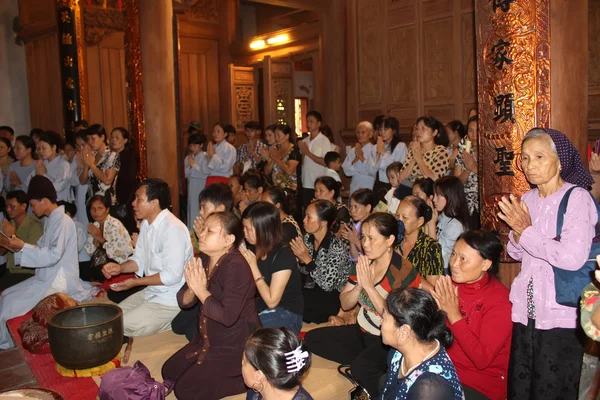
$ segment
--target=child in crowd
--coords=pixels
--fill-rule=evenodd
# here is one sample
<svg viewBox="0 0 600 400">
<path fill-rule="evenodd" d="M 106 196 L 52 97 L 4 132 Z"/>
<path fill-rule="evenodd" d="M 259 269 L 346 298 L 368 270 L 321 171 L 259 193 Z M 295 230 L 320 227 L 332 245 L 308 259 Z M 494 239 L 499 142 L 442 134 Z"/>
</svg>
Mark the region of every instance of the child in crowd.
<svg viewBox="0 0 600 400">
<path fill-rule="evenodd" d="M 402 163 L 398 162 L 394 162 L 387 167 L 386 172 L 387 177 L 390 184 L 392 186 L 384 197 L 386 201 L 387 205 L 387 211 L 390 213 L 395 214 L 397 208 L 399 204 L 401 199 L 395 198 L 394 194 L 396 190 L 400 184 L 399 177 L 399 173 L 402 168 Z"/>
<path fill-rule="evenodd" d="M 434 194 L 433 190 L 434 184 L 433 180 L 430 178 L 419 178 L 421 179 L 416 179 L 413 185 L 412 190 L 412 195 L 426 201 L 432 200 Z"/>
<path fill-rule="evenodd" d="M 231 189 L 223 183 L 215 183 L 204 188 L 198 197 L 200 208 L 199 213 L 194 222 L 193 226 L 195 234 L 199 238 L 204 226 L 206 219 L 212 214 L 218 212 L 231 211 L 233 203 L 233 197 Z M 198 321 L 197 316 L 198 306 L 188 309 L 179 312 L 172 322 L 172 329 L 175 334 L 185 335 L 189 341 L 198 333 Z"/>
<path fill-rule="evenodd" d="M 329 176 L 335 179 L 336 181 L 341 182 L 341 179 L 339 173 L 342 163 L 341 157 L 339 153 L 332 151 L 326 153 L 324 157 L 324 161 L 327 167 L 325 171 L 325 176 Z"/>
<path fill-rule="evenodd" d="M 77 235 L 77 244 L 79 268 L 80 279 L 86 281 L 91 281 L 90 266 L 90 257 L 85 248 L 86 243 L 87 245 L 88 237 L 87 226 L 84 227 L 76 218 L 77 212 L 78 212 L 77 207 L 73 203 L 62 201 L 58 201 L 57 206 L 64 206 L 65 214 L 71 218 L 75 224 Z"/>
<path fill-rule="evenodd" d="M 198 196 L 206 184 L 207 174 L 202 166 L 208 154 L 203 149 L 206 142 L 205 136 L 198 134 L 191 134 L 188 139 L 189 153 L 185 161 L 185 177 L 187 178 L 188 186 L 187 209 L 187 224 L 189 231 L 193 230 L 193 223 L 199 212 L 199 205 Z"/>
<path fill-rule="evenodd" d="M 428 204 L 433 210 L 432 217 L 425 227 L 425 232 L 440 243 L 442 250 L 442 255 L 444 263 L 444 272 L 448 276 L 449 261 L 456 241 L 461 234 L 469 229 L 470 216 L 464 190 L 464 186 L 459 178 L 452 176 L 443 176 L 434 183 L 434 194 L 433 199 L 427 200 Z"/>
</svg>

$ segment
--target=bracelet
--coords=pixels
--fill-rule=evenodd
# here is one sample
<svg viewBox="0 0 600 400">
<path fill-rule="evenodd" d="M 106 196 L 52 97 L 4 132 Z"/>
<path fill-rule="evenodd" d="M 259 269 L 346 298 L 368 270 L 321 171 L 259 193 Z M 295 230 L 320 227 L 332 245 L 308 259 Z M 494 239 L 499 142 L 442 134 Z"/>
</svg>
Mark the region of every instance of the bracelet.
<svg viewBox="0 0 600 400">
<path fill-rule="evenodd" d="M 264 280 L 264 278 L 265 277 L 262 276 L 258 277 L 256 280 L 255 278 L 255 283 L 257 283 L 261 280 L 265 281 Z M 265 282 L 266 284 L 266 281 Z"/>
</svg>

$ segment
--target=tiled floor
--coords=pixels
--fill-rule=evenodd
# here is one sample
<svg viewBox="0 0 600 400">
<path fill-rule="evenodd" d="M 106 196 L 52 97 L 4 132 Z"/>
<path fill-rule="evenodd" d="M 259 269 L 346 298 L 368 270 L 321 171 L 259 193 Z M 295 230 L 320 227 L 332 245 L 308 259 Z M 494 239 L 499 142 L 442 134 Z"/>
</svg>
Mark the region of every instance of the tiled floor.
<svg viewBox="0 0 600 400">
<path fill-rule="evenodd" d="M 29 387 L 37 385 L 37 383 L 24 359 L 21 354 L 19 348 L 14 348 L 9 350 L 0 351 L 0 392 L 11 389 L 21 387 Z"/>
</svg>

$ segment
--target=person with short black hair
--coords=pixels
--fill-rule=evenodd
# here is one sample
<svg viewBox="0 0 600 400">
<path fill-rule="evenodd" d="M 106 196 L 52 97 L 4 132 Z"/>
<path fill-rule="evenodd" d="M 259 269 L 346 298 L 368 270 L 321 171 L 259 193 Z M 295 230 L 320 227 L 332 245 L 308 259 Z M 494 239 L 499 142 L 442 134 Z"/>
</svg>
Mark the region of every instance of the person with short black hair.
<svg viewBox="0 0 600 400">
<path fill-rule="evenodd" d="M 445 125 L 445 127 L 449 142 L 447 149 L 449 158 L 448 163 L 449 173 L 453 174 L 454 169 L 455 165 L 455 161 L 458 154 L 458 147 L 462 139 L 466 136 L 467 132 L 466 128 L 462 122 L 458 120 L 454 120 Z"/>
<path fill-rule="evenodd" d="M 208 176 L 206 183 L 206 187 L 217 182 L 227 183 L 228 178 L 233 172 L 233 168 L 236 158 L 236 149 L 229 141 L 230 136 L 235 135 L 235 127 L 218 122 L 213 127 L 212 140 L 208 142 L 206 149 L 207 156 L 204 160 L 201 167 Z"/>
<path fill-rule="evenodd" d="M 445 127 L 436 118 L 428 116 L 421 116 L 416 121 L 416 138 L 409 145 L 409 152 L 400 175 L 401 180 L 405 182 L 402 185 L 408 194 L 413 183 L 416 179 L 426 177 L 430 178 L 434 181 L 447 174 L 448 166 L 448 153 L 446 147 L 448 144 L 448 139 Z"/>
<path fill-rule="evenodd" d="M 85 130 L 81 130 L 76 133 L 75 140 L 76 154 L 74 159 L 71 163 L 71 181 L 70 183 L 74 192 L 74 203 L 78 210 L 84 210 L 76 215 L 76 220 L 80 223 L 82 227 L 86 227 L 89 222 L 87 210 L 87 201 L 89 185 L 88 183 L 82 184 L 80 178 L 81 175 L 85 166 L 85 160 L 86 154 L 90 153 L 91 151 L 87 142 L 87 135 Z M 80 253 L 80 260 L 82 259 L 82 255 Z"/>
<path fill-rule="evenodd" d="M 329 176 L 333 178 L 341 184 L 341 179 L 339 173 L 342 163 L 341 155 L 334 151 L 330 151 L 325 154 L 324 160 L 326 167 L 324 176 Z"/>
<path fill-rule="evenodd" d="M 277 146 L 271 146 L 266 155 L 264 151 L 262 153 L 267 163 L 264 169 L 265 175 L 270 176 L 274 186 L 278 186 L 286 190 L 296 192 L 298 191 L 298 170 L 300 165 L 301 157 L 296 144 L 296 137 L 290 126 L 286 125 L 278 125 L 275 130 L 275 137 Z"/>
<path fill-rule="evenodd" d="M 191 134 L 188 138 L 188 147 L 189 153 L 185 160 L 184 170 L 187 181 L 187 224 L 189 231 L 193 230 L 193 223 L 199 213 L 199 195 L 206 185 L 206 180 L 208 176 L 205 170 L 201 168 L 208 154 L 202 149 L 206 144 L 206 139 L 203 135 L 195 134 Z"/>
<path fill-rule="evenodd" d="M 97 292 L 88 284 L 84 284 L 79 278 L 77 250 L 77 235 L 74 223 L 65 213 L 64 207 L 58 206 L 57 201 L 57 195 L 53 182 L 45 176 L 37 175 L 32 177 L 27 194 L 35 216 L 39 218 L 47 217 L 44 227 L 44 232 L 35 245 L 28 244 L 21 238 L 14 236 L 7 238 L 0 235 L 0 246 L 14 253 L 16 264 L 37 270 L 34 276 L 7 289 L 0 294 L 0 349 L 7 349 L 12 347 L 13 343 L 6 325 L 7 320 L 24 314 L 31 310 L 39 301 L 49 294 L 60 292 L 66 293 L 78 301 L 86 300 Z"/>
<path fill-rule="evenodd" d="M 95 260 L 105 260 L 111 262 L 124 263 L 133 252 L 133 248 L 131 238 L 123 224 L 118 220 L 110 215 L 110 199 L 104 196 L 96 195 L 88 200 L 89 211 L 93 221 L 88 224 L 87 229 L 88 237 L 85 246 L 85 250 L 90 257 L 94 260 L 94 265 L 90 265 L 88 276 L 98 282 L 103 282 L 105 278 L 102 273 L 102 267 L 106 264 Z M 105 257 L 101 256 L 103 252 Z"/>
<path fill-rule="evenodd" d="M 124 335 L 132 337 L 150 335 L 171 329 L 171 322 L 179 311 L 176 294 L 185 282 L 183 272 L 185 265 L 194 256 L 188 227 L 169 211 L 170 201 L 170 189 L 166 182 L 155 178 L 142 181 L 137 188 L 133 206 L 135 219 L 143 220 L 133 255 L 126 262 L 119 264 L 110 262 L 104 265 L 103 274 L 108 279 L 113 276 L 134 272 L 141 278 L 133 278 L 111 285 L 112 291 L 124 291 L 136 286 L 148 286 L 143 290 L 138 292 L 118 304 L 123 310 Z"/>
<path fill-rule="evenodd" d="M 4 184 L 3 180 L 8 180 L 7 176 L 9 169 L 9 167 L 13 164 L 14 160 L 11 156 L 13 148 L 12 140 L 4 137 L 0 137 L 0 172 L 2 176 L 0 178 L 0 190 L 4 196 L 5 195 Z"/>
<path fill-rule="evenodd" d="M 240 220 L 230 212 L 216 212 L 208 217 L 199 238 L 200 256 L 188 262 L 185 268 L 185 283 L 177 294 L 178 305 L 183 309 L 190 309 L 198 304 L 198 331 L 194 338 L 165 362 L 162 367 L 162 378 L 175 382 L 174 393 L 176 398 L 182 400 L 191 400 L 195 399 L 214 400 L 241 393 L 246 390 L 242 376 L 241 366 L 246 339 L 261 325 L 256 308 L 256 286 L 248 264 L 238 249 L 244 238 L 243 228 Z"/>
<path fill-rule="evenodd" d="M 74 129 L 73 127 L 74 132 L 78 132 L 87 130 L 89 127 L 88 121 L 83 119 L 79 120 L 74 122 Z"/>
<path fill-rule="evenodd" d="M 467 123 L 467 134 L 461 141 L 458 146 L 454 169 L 453 173 L 463 182 L 468 206 L 471 217 L 471 227 L 476 228 L 480 227 L 479 196 L 479 186 L 478 161 L 479 157 L 478 136 L 478 116 L 476 115 L 469 119 Z"/>
<path fill-rule="evenodd" d="M 120 159 L 119 154 L 111 150 L 107 145 L 107 137 L 106 132 L 103 126 L 95 123 L 86 130 L 87 140 L 91 151 L 85 155 L 83 169 L 79 177 L 81 185 L 89 184 L 88 194 L 86 198 L 87 202 L 94 195 L 108 196 L 112 205 L 116 205 L 116 194 L 115 187 L 120 167 Z"/>
<path fill-rule="evenodd" d="M 9 219 L 2 219 L 0 223 L 3 231 L 9 237 L 16 235 L 28 244 L 35 245 L 43 233 L 43 226 L 38 220 L 27 214 L 29 202 L 27 195 L 24 191 L 19 190 L 8 192 L 6 202 L 6 213 Z M 0 248 L 0 255 L 6 255 L 6 272 L 4 276 L 0 272 L 0 291 L 4 290 L 30 277 L 35 274 L 35 269 L 22 267 L 15 264 L 14 254 L 8 251 L 4 248 Z"/>
<path fill-rule="evenodd" d="M 278 209 L 282 228 L 283 242 L 289 244 L 291 240 L 297 237 L 302 237 L 302 231 L 299 225 L 293 216 L 296 210 L 296 199 L 294 194 L 278 187 L 267 187 L 261 197 L 261 201 L 271 203 Z"/>
<path fill-rule="evenodd" d="M 242 363 L 242 373 L 245 384 L 254 392 L 248 391 L 247 400 L 274 400 L 290 398 L 294 400 L 309 400 L 313 399 L 301 384 L 301 378 L 311 366 L 311 356 L 295 333 L 286 328 L 260 328 L 252 334 L 246 343 Z"/>
<path fill-rule="evenodd" d="M 339 295 L 347 280 L 351 267 L 351 262 L 348 257 L 348 242 L 333 233 L 337 230 L 336 209 L 331 202 L 324 200 L 316 200 L 308 206 L 303 223 L 306 233 L 303 237 L 297 237 L 291 241 L 291 247 L 299 262 L 299 268 L 301 273 L 310 277 L 304 284 L 304 305 L 303 320 L 310 323 L 322 323 L 328 321 L 329 317 L 337 315 L 340 308 L 340 299 Z"/>
<path fill-rule="evenodd" d="M 37 161 L 35 167 L 25 183 L 29 188 L 31 179 L 35 176 L 46 176 L 53 184 L 57 194 L 57 200 L 69 201 L 71 196 L 70 191 L 70 187 L 71 169 L 70 164 L 58 154 L 63 147 L 63 142 L 60 136 L 56 132 L 48 131 L 39 137 L 37 147 L 37 151 L 40 157 Z"/>
<path fill-rule="evenodd" d="M 256 169 L 251 169 L 245 173 L 242 177 L 243 194 L 242 199 L 237 205 L 237 206 L 241 214 L 246 208 L 253 203 L 260 200 L 263 192 L 268 186 L 262 174 Z"/>
<path fill-rule="evenodd" d="M 391 187 L 387 175 L 387 167 L 394 162 L 399 162 L 404 164 L 407 159 L 408 150 L 406 145 L 401 141 L 400 132 L 400 125 L 398 119 L 394 117 L 386 116 L 381 123 L 380 133 L 377 139 L 376 146 L 376 166 L 378 170 L 377 174 L 377 178 L 372 189 L 376 196 L 377 201 L 381 201 L 385 196 Z"/>
<path fill-rule="evenodd" d="M 412 195 L 421 199 L 427 201 L 433 198 L 434 192 L 434 181 L 430 178 L 419 178 L 421 179 L 416 179 L 413 185 L 412 190 Z"/>
<path fill-rule="evenodd" d="M 299 152 L 303 155 L 302 176 L 302 202 L 304 209 L 308 206 L 314 197 L 314 183 L 317 178 L 324 175 L 326 166 L 323 158 L 327 152 L 335 150 L 334 145 L 327 136 L 321 133 L 322 117 L 319 112 L 314 110 L 308 112 L 306 116 L 306 121 L 309 132 L 308 136 L 298 143 Z"/>
<path fill-rule="evenodd" d="M 223 130 L 226 135 L 226 139 L 228 143 L 232 145 L 236 150 L 237 148 L 237 141 L 236 137 L 237 135 L 237 131 L 235 127 L 231 124 L 225 124 L 223 128 Z"/>
<path fill-rule="evenodd" d="M 416 269 L 424 280 L 424 289 L 430 290 L 438 278 L 443 275 L 444 269 L 444 263 L 440 244 L 430 236 L 426 234 L 422 228 L 431 220 L 433 211 L 426 201 L 414 196 L 407 196 L 400 203 L 396 212 L 396 218 L 402 221 L 405 227 L 405 232 L 403 240 L 397 245 L 397 249 Z"/>
<path fill-rule="evenodd" d="M 381 328 L 383 342 L 392 347 L 389 358 L 389 367 L 381 399 L 386 400 L 407 399 L 430 400 L 464 400 L 464 396 L 460 381 L 453 363 L 445 349 L 452 345 L 454 338 L 452 333 L 444 323 L 446 315 L 439 309 L 431 295 L 420 289 L 409 288 L 404 290 L 396 289 L 386 299 L 386 310 L 383 314 L 383 322 Z"/>
<path fill-rule="evenodd" d="M 339 224 L 335 224 L 333 233 L 340 237 L 340 232 L 339 230 L 343 224 L 350 224 L 352 220 L 348 208 L 341 200 L 341 183 L 328 176 L 321 176 L 315 180 L 315 199 L 328 201 L 335 205 L 336 209 L 336 219 Z"/>
<path fill-rule="evenodd" d="M 509 297 L 509 291 L 495 276 L 497 272 L 503 250 L 503 246 L 497 234 L 483 231 L 467 231 L 459 237 L 452 251 L 450 259 L 451 276 L 443 276 L 436 282 L 435 290 L 431 293 L 441 309 L 447 316 L 447 325 L 455 337 L 455 341 L 448 349 L 448 353 L 454 364 L 467 394 L 472 391 L 480 392 L 478 398 L 486 397 L 493 400 L 501 400 L 507 398 L 507 382 L 513 325 L 511 319 L 512 306 Z"/>
<path fill-rule="evenodd" d="M 13 128 L 9 126 L 0 126 L 0 138 L 5 138 L 10 141 L 11 145 L 11 147 L 14 143 L 14 139 L 15 133 Z"/>
<path fill-rule="evenodd" d="M 260 140 L 261 132 L 261 127 L 259 122 L 255 121 L 249 121 L 244 125 L 245 132 L 248 142 L 241 145 L 237 150 L 236 164 L 234 166 L 234 173 L 240 175 L 251 169 L 257 168 L 257 165 L 262 161 L 261 154 L 262 149 L 266 148 L 265 144 Z"/>
<path fill-rule="evenodd" d="M 23 135 L 17 137 L 15 140 L 14 151 L 15 157 L 17 161 L 13 162 L 8 168 L 6 177 L 4 181 L 4 187 L 7 192 L 17 190 L 21 190 L 26 193 L 27 189 L 27 185 L 25 183 L 34 170 L 36 165 L 35 159 L 36 151 L 36 146 L 33 140 L 28 136 Z"/>
<path fill-rule="evenodd" d="M 361 229 L 362 223 L 374 210 L 376 200 L 375 193 L 369 189 L 359 189 L 350 196 L 350 206 L 349 210 L 352 221 L 351 224 L 341 224 L 340 235 L 349 242 L 350 246 L 349 252 L 351 260 L 355 263 L 362 250 L 361 238 Z"/>
<path fill-rule="evenodd" d="M 30 131 L 29 136 L 34 142 L 36 145 L 36 147 L 39 140 L 39 138 L 44 134 L 44 130 L 43 130 L 39 128 L 32 128 Z"/>
<path fill-rule="evenodd" d="M 110 149 L 119 154 L 120 166 L 118 176 L 115 186 L 116 200 L 117 207 L 113 207 L 113 216 L 120 220 L 127 229 L 130 234 L 136 230 L 136 222 L 133 216 L 133 210 L 131 204 L 133 200 L 137 183 L 137 177 L 139 161 L 138 156 L 134 149 L 130 133 L 125 127 L 115 127 L 110 134 Z"/>
<path fill-rule="evenodd" d="M 340 295 L 341 308 L 347 312 L 358 309 L 354 320 L 349 321 L 336 316 L 329 321 L 335 326 L 315 329 L 307 333 L 305 337 L 306 343 L 311 352 L 327 359 L 346 365 L 351 365 L 352 376 L 366 389 L 373 399 L 378 398 L 379 384 L 387 369 L 385 360 L 390 349 L 381 342 L 382 316 L 386 313 L 385 299 L 392 290 L 398 288 L 403 289 L 419 287 L 421 282 L 420 276 L 410 263 L 394 250 L 395 244 L 401 240 L 403 235 L 402 226 L 391 214 L 378 212 L 370 215 L 363 223 L 363 245 L 364 253 L 352 267 L 347 281 Z"/>
<path fill-rule="evenodd" d="M 257 308 L 262 325 L 266 327 L 286 327 L 299 335 L 302 325 L 303 301 L 301 277 L 297 262 L 293 252 L 289 245 L 283 243 L 282 225 L 279 215 L 279 211 L 273 204 L 259 201 L 248 206 L 242 215 L 242 220 L 246 242 L 253 247 L 254 251 L 249 250 L 242 247 L 240 251 L 249 264 L 260 296 L 257 300 Z"/>
</svg>

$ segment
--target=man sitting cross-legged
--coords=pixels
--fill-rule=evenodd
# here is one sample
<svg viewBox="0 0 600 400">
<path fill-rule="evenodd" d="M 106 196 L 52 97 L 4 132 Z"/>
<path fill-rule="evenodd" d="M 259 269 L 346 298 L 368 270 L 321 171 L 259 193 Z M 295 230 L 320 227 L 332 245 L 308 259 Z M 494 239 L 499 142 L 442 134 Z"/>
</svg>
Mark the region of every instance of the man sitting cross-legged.
<svg viewBox="0 0 600 400">
<path fill-rule="evenodd" d="M 185 265 L 193 256 L 192 246 L 189 232 L 186 226 L 167 209 L 170 203 L 170 191 L 167 183 L 158 179 L 148 179 L 140 183 L 135 193 L 133 204 L 135 219 L 143 220 L 134 253 L 127 261 L 121 264 L 107 263 L 103 268 L 104 275 L 108 278 L 124 273 L 135 272 L 139 278 L 133 278 L 111 285 L 113 291 L 122 291 L 137 286 L 148 286 L 144 289 L 130 296 L 119 304 L 123 311 L 124 335 L 130 337 L 145 336 L 169 330 L 173 319 L 179 311 L 176 294 L 186 281 L 183 274 Z"/>
</svg>

